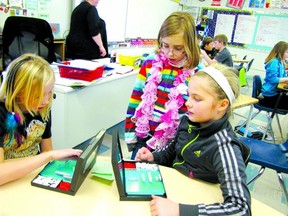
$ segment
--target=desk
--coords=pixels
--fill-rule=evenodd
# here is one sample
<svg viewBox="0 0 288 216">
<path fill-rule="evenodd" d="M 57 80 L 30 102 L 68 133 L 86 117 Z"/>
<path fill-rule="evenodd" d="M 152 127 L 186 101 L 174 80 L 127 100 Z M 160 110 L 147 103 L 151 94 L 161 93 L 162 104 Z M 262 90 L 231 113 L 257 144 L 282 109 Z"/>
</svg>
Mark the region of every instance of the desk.
<svg viewBox="0 0 288 216">
<path fill-rule="evenodd" d="M 232 105 L 232 109 L 233 111 L 238 108 L 240 108 L 246 106 L 250 106 L 250 109 L 249 114 L 247 118 L 246 124 L 246 128 L 243 136 L 246 137 L 248 137 L 247 136 L 249 129 L 250 122 L 252 117 L 253 105 L 257 103 L 258 103 L 259 100 L 250 96 L 244 95 L 245 94 L 240 94 L 237 99 Z M 233 113 L 244 118 L 246 118 L 246 117 L 234 112 Z M 240 128 L 244 125 L 242 125 L 238 128 Z"/>
<path fill-rule="evenodd" d="M 52 109 L 52 133 L 53 145 L 55 149 L 68 148 L 74 147 L 94 135 L 103 128 L 109 128 L 125 119 L 129 100 L 138 73 L 138 70 L 121 75 L 116 74 L 106 77 L 89 86 L 79 89 L 74 89 L 70 87 L 58 85 L 55 85 L 54 92 L 57 98 L 53 100 Z"/>
<path fill-rule="evenodd" d="M 54 48 L 55 52 L 61 55 L 63 62 L 65 59 L 65 39 L 54 39 Z"/>
<path fill-rule="evenodd" d="M 279 83 L 277 86 L 277 87 L 280 91 L 280 93 L 275 105 L 274 109 L 271 115 L 271 118 L 272 120 L 277 111 L 279 103 L 281 99 L 283 94 L 286 92 L 288 92 L 288 89 L 283 87 L 285 86 L 283 85 L 287 85 L 287 83 Z"/>
<path fill-rule="evenodd" d="M 251 60 L 237 59 L 234 58 L 231 60 L 235 63 L 249 63 L 250 61 Z"/>
<path fill-rule="evenodd" d="M 7 184 L 0 187 L 0 200 L 1 206 L 0 215 L 7 216 L 21 215 L 38 216 L 49 216 L 53 215 L 72 216 L 77 216 L 81 215 L 86 216 L 115 216 L 146 216 L 150 215 L 149 201 L 119 201 L 119 197 L 115 180 L 111 183 L 106 183 L 98 178 L 94 177 L 89 174 L 78 191 L 75 196 L 72 196 L 35 187 L 30 185 L 31 180 L 39 173 L 40 169 L 16 181 Z M 174 169 L 160 166 L 161 172 L 167 193 L 168 198 L 176 202 L 196 204 L 201 203 L 209 203 L 222 202 L 222 197 L 220 188 L 218 184 L 212 184 L 198 180 L 190 179 Z M 252 214 L 255 216 L 272 216 L 284 215 L 279 212 L 257 200 L 252 198 Z M 175 182 L 180 185 L 175 187 Z M 98 160 L 104 158 L 99 156 Z M 110 160 L 109 157 L 104 159 Z"/>
<path fill-rule="evenodd" d="M 288 91 L 288 89 L 283 87 L 286 85 L 288 85 L 288 83 L 279 83 L 277 86 L 277 88 L 281 90 Z"/>
</svg>

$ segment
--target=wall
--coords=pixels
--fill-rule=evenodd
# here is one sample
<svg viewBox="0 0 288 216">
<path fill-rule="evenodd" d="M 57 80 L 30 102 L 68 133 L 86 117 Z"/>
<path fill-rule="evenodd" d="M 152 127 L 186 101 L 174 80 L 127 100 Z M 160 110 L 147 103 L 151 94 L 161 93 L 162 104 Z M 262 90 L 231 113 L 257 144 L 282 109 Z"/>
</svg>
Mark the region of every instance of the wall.
<svg viewBox="0 0 288 216">
<path fill-rule="evenodd" d="M 106 24 L 108 41 L 123 41 L 127 38 L 134 38 L 138 37 L 147 38 L 156 38 L 161 24 L 168 15 L 173 12 L 179 10 L 179 4 L 173 1 L 169 0 L 100 0 L 97 7 L 100 17 L 105 20 Z M 77 6 L 82 0 L 73 0 L 73 7 Z"/>
<path fill-rule="evenodd" d="M 125 38 L 134 38 L 138 37 L 147 38 L 157 38 L 159 30 L 165 18 L 169 16 L 173 12 L 179 10 L 179 4 L 173 1 L 169 0 L 128 0 L 127 16 L 126 31 Z"/>
<path fill-rule="evenodd" d="M 228 48 L 232 54 L 237 54 L 237 58 L 241 58 L 245 55 L 247 55 L 247 59 L 251 59 L 253 58 L 255 59 L 253 64 L 250 70 L 261 75 L 263 75 L 265 71 L 264 70 L 264 61 L 268 54 L 270 50 L 264 50 L 249 48 L 250 49 L 244 48 L 238 48 L 230 46 Z M 202 2 L 201 2 L 197 0 L 183 0 L 182 2 L 188 5 L 195 7 L 195 6 L 201 8 L 201 7 L 218 8 L 224 8 L 232 10 L 234 9 L 226 6 L 226 2 L 228 1 L 222 0 L 221 1 L 221 6 L 219 7 L 211 6 L 212 2 L 212 0 L 206 0 Z M 276 15 L 274 14 L 279 14 L 288 13 L 288 11 L 284 9 L 266 9 L 250 8 L 249 5 L 249 0 L 246 0 L 242 9 L 243 10 L 247 10 L 252 11 L 258 13 L 264 13 L 273 14 L 274 17 Z M 243 32 L 243 34 L 247 34 L 248 26 L 247 27 L 246 32 Z"/>
<path fill-rule="evenodd" d="M 60 32 L 59 37 L 63 38 L 69 29 L 72 4 L 71 0 L 46 0 L 44 10 L 42 7 L 43 14 L 38 13 L 40 14 L 35 13 L 34 15 L 30 13 L 30 10 L 27 10 L 27 16 L 34 17 L 39 17 L 45 19 L 50 23 L 59 23 L 60 25 Z M 23 16 L 23 10 L 17 9 L 12 9 L 12 8 L 6 13 L 2 10 L 0 10 L 0 33 L 2 33 L 2 29 L 4 25 L 6 19 L 12 12 L 19 13 L 19 15 Z M 37 5 L 37 0 L 32 0 L 32 1 L 29 2 L 36 2 Z M 37 9 L 40 10 L 40 8 Z"/>
<path fill-rule="evenodd" d="M 138 37 L 149 38 L 156 38 L 160 26 L 164 19 L 172 12 L 181 9 L 176 1 L 168 0 L 100 0 L 97 8 L 100 15 L 106 22 L 109 41 L 122 41 L 126 38 Z M 81 2 L 81 0 L 48 0 L 47 4 L 49 11 L 49 17 L 47 17 L 48 22 L 56 22 L 60 23 L 61 36 L 65 36 L 65 35 L 69 29 L 71 12 L 73 8 Z M 268 51 L 263 51 L 248 49 L 229 47 L 232 54 L 236 54 L 240 58 L 245 55 L 248 55 L 248 59 L 256 58 L 252 66 L 252 70 L 263 71 L 263 66 L 264 60 L 268 54 Z M 206 0 L 202 2 L 198 0 L 182 0 L 182 3 L 193 6 L 195 8 L 190 10 L 196 19 L 202 7 L 211 7 L 212 0 Z M 6 14 L 2 11 L 0 11 L 0 27 L 3 26 L 5 20 L 9 14 Z M 252 10 L 258 12 L 263 12 L 263 9 L 248 8 L 249 0 L 244 3 L 243 10 Z M 266 12 L 277 13 L 282 13 L 288 10 L 267 9 Z M 227 0 L 221 0 L 221 8 L 229 8 L 225 6 Z"/>
</svg>

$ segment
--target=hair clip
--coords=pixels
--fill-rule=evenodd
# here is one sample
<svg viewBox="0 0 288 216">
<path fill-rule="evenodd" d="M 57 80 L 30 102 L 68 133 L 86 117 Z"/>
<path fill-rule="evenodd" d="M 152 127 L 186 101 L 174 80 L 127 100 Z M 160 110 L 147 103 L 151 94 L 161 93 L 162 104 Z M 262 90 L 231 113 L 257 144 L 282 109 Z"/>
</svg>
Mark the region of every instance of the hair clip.
<svg viewBox="0 0 288 216">
<path fill-rule="evenodd" d="M 11 146 L 13 140 L 15 135 L 16 135 L 16 140 L 19 146 L 21 143 L 21 135 L 18 133 L 17 132 L 18 125 L 20 125 L 21 119 L 20 115 L 16 113 L 12 112 L 8 112 L 7 115 L 5 123 L 6 129 L 10 136 L 10 138 L 7 144 L 7 146 Z"/>
</svg>

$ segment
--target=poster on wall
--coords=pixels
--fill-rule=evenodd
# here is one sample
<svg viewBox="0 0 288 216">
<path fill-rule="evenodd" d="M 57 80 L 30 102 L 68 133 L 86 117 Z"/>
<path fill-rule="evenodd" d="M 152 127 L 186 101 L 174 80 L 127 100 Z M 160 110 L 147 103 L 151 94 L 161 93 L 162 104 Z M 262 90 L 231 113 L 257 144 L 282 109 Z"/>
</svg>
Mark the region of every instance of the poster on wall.
<svg viewBox="0 0 288 216">
<path fill-rule="evenodd" d="M 0 7 L 5 7 L 7 4 L 7 0 L 0 0 Z"/>
<path fill-rule="evenodd" d="M 226 5 L 227 7 L 231 7 L 237 9 L 242 9 L 244 4 L 245 0 L 228 0 Z"/>
<path fill-rule="evenodd" d="M 250 0 L 249 3 L 249 7 L 252 8 L 264 8 L 265 0 Z"/>
<path fill-rule="evenodd" d="M 23 1 L 24 0 L 8 0 L 8 3 L 9 7 L 14 8 L 20 8 L 20 9 L 24 8 Z"/>
<path fill-rule="evenodd" d="M 288 9 L 288 0 L 282 0 L 282 7 L 280 8 L 284 9 Z"/>
</svg>

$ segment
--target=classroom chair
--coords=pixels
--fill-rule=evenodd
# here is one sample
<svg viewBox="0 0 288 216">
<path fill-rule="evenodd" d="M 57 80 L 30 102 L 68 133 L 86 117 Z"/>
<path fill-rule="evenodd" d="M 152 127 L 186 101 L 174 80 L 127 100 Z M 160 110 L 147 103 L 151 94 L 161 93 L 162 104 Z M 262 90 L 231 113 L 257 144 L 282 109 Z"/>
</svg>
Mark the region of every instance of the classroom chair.
<svg viewBox="0 0 288 216">
<path fill-rule="evenodd" d="M 249 146 L 251 150 L 251 154 L 249 159 L 249 163 L 256 164 L 260 166 L 258 173 L 252 179 L 247 182 L 247 186 L 248 185 L 257 179 L 262 175 L 266 168 L 268 168 L 276 171 L 280 185 L 284 193 L 285 198 L 288 204 L 288 194 L 283 180 L 282 173 L 288 174 L 288 140 L 281 144 L 274 144 L 260 140 L 257 140 L 245 137 L 239 137 L 240 141 L 244 143 Z"/>
<path fill-rule="evenodd" d="M 11 16 L 6 19 L 4 24 L 2 36 L 3 38 L 3 67 L 4 71 L 8 64 L 16 58 L 25 53 L 33 53 L 38 55 L 44 58 L 50 63 L 56 60 L 56 56 L 54 52 L 54 45 L 53 43 L 54 39 L 51 28 L 48 22 L 45 20 L 37 18 L 17 16 Z"/>
<path fill-rule="evenodd" d="M 239 71 L 244 65 L 244 62 L 241 63 L 236 65 L 234 65 L 234 68 Z M 247 56 L 246 54 L 245 56 L 241 59 L 246 60 Z"/>
<path fill-rule="evenodd" d="M 254 107 L 257 111 L 256 112 L 252 114 L 251 120 L 252 120 L 262 111 L 266 112 L 267 120 L 266 130 L 264 131 L 263 135 L 262 140 L 264 139 L 266 135 L 268 130 L 270 130 L 273 141 L 275 144 L 274 130 L 273 132 L 272 125 L 272 116 L 274 109 L 274 108 L 267 107 L 262 105 L 259 102 L 253 105 Z M 253 79 L 252 96 L 254 98 L 259 98 L 260 93 L 261 95 L 262 87 L 262 81 L 260 75 L 254 75 Z M 275 113 L 278 125 L 279 130 L 281 135 L 281 138 L 283 138 L 283 136 L 281 127 L 278 115 L 286 115 L 288 112 L 288 110 L 285 110 L 277 109 L 276 113 Z"/>
<path fill-rule="evenodd" d="M 243 67 L 243 65 L 240 69 L 239 67 L 239 75 L 240 85 L 241 87 L 248 86 L 247 78 L 246 75 L 251 68 L 252 65 L 254 61 L 254 57 L 253 59 L 251 59 L 248 63 L 246 67 Z"/>
</svg>

